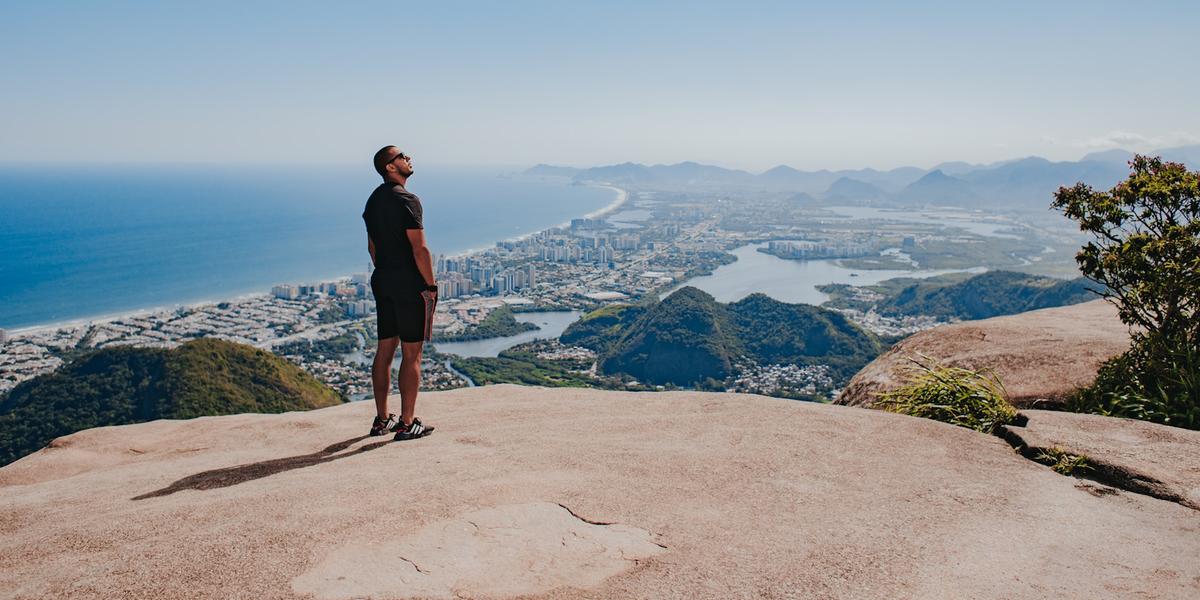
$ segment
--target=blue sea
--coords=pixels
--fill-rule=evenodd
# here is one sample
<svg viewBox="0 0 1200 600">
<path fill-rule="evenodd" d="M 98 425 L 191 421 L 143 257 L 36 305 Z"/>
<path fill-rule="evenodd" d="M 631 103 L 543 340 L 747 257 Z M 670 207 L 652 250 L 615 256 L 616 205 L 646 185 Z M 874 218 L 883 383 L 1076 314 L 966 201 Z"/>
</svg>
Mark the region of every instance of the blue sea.
<svg viewBox="0 0 1200 600">
<path fill-rule="evenodd" d="M 0 328 L 12 329 L 163 306 L 224 299 L 243 294 L 267 292 L 273 284 L 321 281 L 368 270 L 370 262 L 361 211 L 378 178 L 369 168 L 289 168 L 128 166 L 79 170 L 0 166 Z M 427 236 L 432 252 L 453 254 L 546 228 L 604 207 L 615 199 L 611 190 L 508 177 L 483 170 L 419 169 L 407 187 L 423 199 Z"/>
</svg>

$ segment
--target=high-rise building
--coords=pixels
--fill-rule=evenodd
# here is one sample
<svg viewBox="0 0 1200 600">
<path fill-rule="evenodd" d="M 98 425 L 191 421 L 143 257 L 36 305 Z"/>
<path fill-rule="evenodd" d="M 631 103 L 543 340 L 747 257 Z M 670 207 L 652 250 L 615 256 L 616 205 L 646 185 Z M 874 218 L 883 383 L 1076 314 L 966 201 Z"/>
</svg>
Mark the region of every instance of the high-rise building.
<svg viewBox="0 0 1200 600">
<path fill-rule="evenodd" d="M 288 284 L 280 284 L 272 287 L 272 295 L 279 299 L 294 300 L 299 296 L 299 290 L 296 286 Z"/>
<path fill-rule="evenodd" d="M 358 300 L 358 301 L 347 303 L 347 314 L 353 318 L 368 316 L 374 313 L 375 309 L 375 302 L 368 300 Z"/>
<path fill-rule="evenodd" d="M 631 234 L 629 235 L 624 235 L 616 236 L 613 240 L 612 246 L 617 249 L 636 249 L 640 243 L 640 236 Z"/>
<path fill-rule="evenodd" d="M 0 344 L 4 343 L 6 342 L 8 338 L 8 334 L 7 333 L 4 329 L 0 328 Z"/>
</svg>

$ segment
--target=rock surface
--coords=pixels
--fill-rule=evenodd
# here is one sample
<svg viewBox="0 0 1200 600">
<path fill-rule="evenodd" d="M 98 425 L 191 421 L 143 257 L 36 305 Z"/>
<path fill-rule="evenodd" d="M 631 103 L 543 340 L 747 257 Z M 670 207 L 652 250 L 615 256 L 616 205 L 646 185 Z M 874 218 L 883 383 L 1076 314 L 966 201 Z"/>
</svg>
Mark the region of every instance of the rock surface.
<svg viewBox="0 0 1200 600">
<path fill-rule="evenodd" d="M 1025 459 L 998 437 L 892 413 L 734 394 L 608 392 L 593 390 L 493 386 L 422 395 L 419 413 L 438 431 L 412 443 L 362 437 L 374 410 L 368 402 L 306 412 L 164 421 L 80 432 L 0 470 L 0 596 L 12 598 L 493 598 L 520 595 L 526 598 L 1196 598 L 1200 591 L 1200 511 L 1135 493 L 1106 492 Z"/>
<path fill-rule="evenodd" d="M 1028 421 L 1024 426 L 1006 426 L 1004 436 L 1016 446 L 1024 446 L 1031 455 L 1053 448 L 1058 448 L 1068 453 L 1087 457 L 1092 472 L 1084 474 L 1113 482 L 1120 487 L 1172 501 L 1200 510 L 1200 432 L 1129 419 L 1105 417 L 1096 415 L 1037 410 L 1022 410 Z"/>
<path fill-rule="evenodd" d="M 923 354 L 948 365 L 972 369 L 991 369 L 1005 386 L 1010 401 L 1017 407 L 1054 407 L 1062 404 L 1072 391 L 1093 382 L 1100 365 L 1106 360 L 1123 352 L 1129 347 L 1128 329 L 1118 318 L 1116 309 L 1105 300 L 1096 301 L 938 327 L 918 333 L 901 341 L 856 374 L 836 402 L 854 406 L 869 406 L 874 402 L 875 394 L 899 388 L 906 380 L 905 370 L 911 365 L 910 358 Z"/>
</svg>

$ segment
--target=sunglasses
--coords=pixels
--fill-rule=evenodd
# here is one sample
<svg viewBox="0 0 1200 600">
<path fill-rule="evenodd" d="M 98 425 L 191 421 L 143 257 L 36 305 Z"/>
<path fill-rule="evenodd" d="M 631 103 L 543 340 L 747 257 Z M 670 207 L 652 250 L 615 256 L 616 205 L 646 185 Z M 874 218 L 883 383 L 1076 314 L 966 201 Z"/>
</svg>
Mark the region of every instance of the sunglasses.
<svg viewBox="0 0 1200 600">
<path fill-rule="evenodd" d="M 401 152 L 388 161 L 386 162 L 391 163 L 398 159 L 402 159 L 408 161 L 412 158 Z"/>
</svg>

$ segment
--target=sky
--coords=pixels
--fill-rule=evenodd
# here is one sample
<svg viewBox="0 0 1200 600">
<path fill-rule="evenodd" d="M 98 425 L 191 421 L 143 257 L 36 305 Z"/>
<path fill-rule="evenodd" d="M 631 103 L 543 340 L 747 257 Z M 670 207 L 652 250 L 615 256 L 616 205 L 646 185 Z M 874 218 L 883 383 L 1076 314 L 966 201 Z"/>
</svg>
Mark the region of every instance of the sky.
<svg viewBox="0 0 1200 600">
<path fill-rule="evenodd" d="M 1200 2 L 1014 1 L 998 2 L 453 2 L 242 2 L 3 2 L 0 10 L 0 164 L 59 161 L 151 163 L 351 164 L 366 161 L 380 145 L 397 144 L 423 165 L 520 167 L 541 163 L 586 166 L 624 162 L 671 163 L 689 160 L 758 172 L 783 163 L 800 169 L 920 166 L 951 160 L 987 162 L 1031 155 L 1074 161 L 1087 152 L 1118 147 L 1138 151 L 1200 142 L 1200 78 L 1195 75 L 1200 52 Z"/>
</svg>

